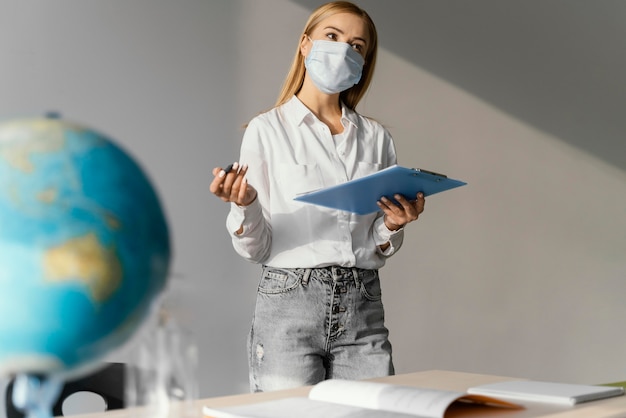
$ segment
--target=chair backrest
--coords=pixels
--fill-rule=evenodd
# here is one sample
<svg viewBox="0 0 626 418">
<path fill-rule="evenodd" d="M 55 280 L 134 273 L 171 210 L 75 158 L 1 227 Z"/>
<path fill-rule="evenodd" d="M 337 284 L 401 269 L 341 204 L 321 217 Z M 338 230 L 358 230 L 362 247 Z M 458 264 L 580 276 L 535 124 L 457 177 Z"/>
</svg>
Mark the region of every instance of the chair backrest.
<svg viewBox="0 0 626 418">
<path fill-rule="evenodd" d="M 124 408 L 125 388 L 125 372 L 126 368 L 124 363 L 107 363 L 104 367 L 89 375 L 78 378 L 65 382 L 63 389 L 53 407 L 53 416 L 63 416 L 63 404 L 68 397 L 78 392 L 89 392 L 94 393 L 102 397 L 106 406 L 106 410 L 120 409 Z M 14 381 L 12 379 L 7 386 L 5 400 L 7 418 L 25 418 L 25 413 L 17 409 L 13 403 L 12 398 Z"/>
</svg>

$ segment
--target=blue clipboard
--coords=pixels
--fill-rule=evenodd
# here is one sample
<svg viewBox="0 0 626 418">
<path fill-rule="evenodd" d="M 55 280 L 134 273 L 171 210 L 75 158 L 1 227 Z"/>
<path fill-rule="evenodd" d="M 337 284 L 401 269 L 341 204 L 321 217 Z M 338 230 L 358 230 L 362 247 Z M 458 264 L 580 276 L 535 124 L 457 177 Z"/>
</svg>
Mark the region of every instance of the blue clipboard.
<svg viewBox="0 0 626 418">
<path fill-rule="evenodd" d="M 444 175 L 425 170 L 405 167 L 395 165 L 369 175 L 337 185 L 301 194 L 295 197 L 294 200 L 355 213 L 362 215 L 375 212 L 380 210 L 376 202 L 383 196 L 393 200 L 393 194 L 400 194 L 412 201 L 419 191 L 427 196 L 468 184 L 461 181 L 449 178 Z"/>
</svg>

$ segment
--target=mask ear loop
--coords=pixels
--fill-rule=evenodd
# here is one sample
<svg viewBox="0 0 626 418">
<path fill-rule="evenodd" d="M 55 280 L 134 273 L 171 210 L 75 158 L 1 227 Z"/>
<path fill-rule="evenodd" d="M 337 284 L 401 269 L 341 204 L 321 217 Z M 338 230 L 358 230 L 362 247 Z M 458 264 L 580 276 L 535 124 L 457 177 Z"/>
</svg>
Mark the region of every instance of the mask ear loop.
<svg viewBox="0 0 626 418">
<path fill-rule="evenodd" d="M 311 47 L 310 47 L 312 50 L 314 43 L 314 42 L 312 38 L 307 34 L 308 35 L 306 35 L 308 39 L 310 41 Z"/>
</svg>

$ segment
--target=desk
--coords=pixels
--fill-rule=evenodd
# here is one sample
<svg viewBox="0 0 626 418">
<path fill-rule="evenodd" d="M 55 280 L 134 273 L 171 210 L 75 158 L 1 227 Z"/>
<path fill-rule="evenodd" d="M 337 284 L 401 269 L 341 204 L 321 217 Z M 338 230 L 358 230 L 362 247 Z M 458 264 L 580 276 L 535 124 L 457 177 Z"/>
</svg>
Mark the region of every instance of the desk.
<svg viewBox="0 0 626 418">
<path fill-rule="evenodd" d="M 505 410 L 491 407 L 487 413 L 483 408 L 477 413 L 463 414 L 463 417 L 486 417 L 527 418 L 534 417 L 571 418 L 611 418 L 626 417 L 626 395 L 608 399 L 579 404 L 573 407 L 534 403 L 517 402 L 526 406 L 525 410 Z M 511 377 L 444 371 L 424 371 L 375 379 L 375 381 L 404 385 L 429 388 L 454 390 L 464 392 L 471 386 L 509 380 L 519 380 Z M 202 406 L 220 407 L 246 404 L 295 396 L 307 396 L 310 386 L 293 389 L 271 392 L 235 395 L 211 398 L 194 401 L 198 411 L 198 418 L 202 418 L 201 410 Z M 96 414 L 76 415 L 72 418 L 136 418 L 141 415 L 137 411 L 129 410 L 118 410 Z"/>
</svg>

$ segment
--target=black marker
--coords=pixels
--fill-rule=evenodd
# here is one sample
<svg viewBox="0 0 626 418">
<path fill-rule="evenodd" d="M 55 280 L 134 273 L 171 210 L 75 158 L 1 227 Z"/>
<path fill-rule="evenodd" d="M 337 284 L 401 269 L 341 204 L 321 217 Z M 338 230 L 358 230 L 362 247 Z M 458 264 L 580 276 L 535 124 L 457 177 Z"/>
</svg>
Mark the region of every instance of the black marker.
<svg viewBox="0 0 626 418">
<path fill-rule="evenodd" d="M 225 168 L 223 170 L 226 175 L 227 174 L 232 170 L 234 164 L 230 164 Z"/>
</svg>

